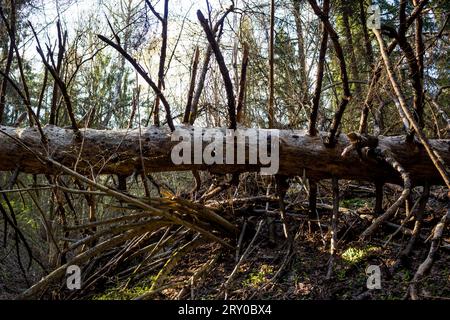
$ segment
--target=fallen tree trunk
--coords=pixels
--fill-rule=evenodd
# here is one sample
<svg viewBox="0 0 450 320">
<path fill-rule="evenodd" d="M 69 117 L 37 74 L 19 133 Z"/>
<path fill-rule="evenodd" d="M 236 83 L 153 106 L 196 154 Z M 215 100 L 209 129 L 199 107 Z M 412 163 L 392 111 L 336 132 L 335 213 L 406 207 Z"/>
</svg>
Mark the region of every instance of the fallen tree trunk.
<svg viewBox="0 0 450 320">
<path fill-rule="evenodd" d="M 171 159 L 171 150 L 179 142 L 171 141 L 171 133 L 166 129 L 153 127 L 129 130 L 99 130 L 89 129 L 81 130 L 81 137 L 76 135 L 71 129 L 65 129 L 53 126 L 46 126 L 43 130 L 49 143 L 44 145 L 36 128 L 20 129 L 0 126 L 0 171 L 10 171 L 18 169 L 22 172 L 40 174 L 55 174 L 56 168 L 42 159 L 50 158 L 81 173 L 117 174 L 127 176 L 141 169 L 143 163 L 147 172 L 183 171 L 192 170 L 206 170 L 213 173 L 238 173 L 259 171 L 262 166 L 258 164 L 242 164 L 238 165 L 222 164 L 207 165 L 203 164 L 190 164 L 174 165 Z M 335 177 L 342 179 L 369 181 L 384 180 L 385 182 L 402 183 L 398 173 L 385 163 L 381 163 L 367 158 L 361 159 L 355 150 L 342 157 L 343 150 L 350 145 L 350 140 L 344 135 L 339 136 L 335 148 L 328 148 L 324 146 L 322 138 L 325 134 L 314 137 L 309 136 L 306 131 L 294 130 L 280 130 L 279 174 L 289 176 L 304 175 L 316 179 L 325 179 Z M 380 137 L 378 141 L 378 148 L 389 151 L 411 176 L 413 183 L 421 184 L 425 181 L 435 184 L 443 184 L 442 179 L 421 145 L 417 143 L 407 144 L 404 136 Z M 441 156 L 446 163 L 450 163 L 450 140 L 431 140 L 430 144 Z M 214 130 L 226 131 L 222 129 L 204 129 L 206 135 Z M 182 127 L 193 132 L 194 127 Z M 209 143 L 205 142 L 203 148 Z"/>
</svg>

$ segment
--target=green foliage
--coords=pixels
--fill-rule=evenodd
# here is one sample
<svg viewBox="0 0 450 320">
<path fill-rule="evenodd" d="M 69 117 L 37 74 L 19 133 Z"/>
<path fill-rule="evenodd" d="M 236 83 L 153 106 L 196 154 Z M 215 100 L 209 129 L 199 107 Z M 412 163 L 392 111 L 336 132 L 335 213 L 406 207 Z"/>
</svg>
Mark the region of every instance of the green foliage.
<svg viewBox="0 0 450 320">
<path fill-rule="evenodd" d="M 258 287 L 267 282 L 271 275 L 273 275 L 274 270 L 272 266 L 264 264 L 263 264 L 257 272 L 253 272 L 248 275 L 247 279 L 244 280 L 243 283 L 244 286 L 254 287 Z"/>
<path fill-rule="evenodd" d="M 340 206 L 347 208 L 359 208 L 364 206 L 367 204 L 367 200 L 359 198 L 354 198 L 350 199 L 340 200 Z"/>
<path fill-rule="evenodd" d="M 39 226 L 39 222 L 35 218 L 33 214 L 33 208 L 31 207 L 31 203 L 13 199 L 14 198 L 9 198 L 9 202 L 16 216 L 17 221 L 20 227 L 29 230 L 37 230 Z M 2 200 L 0 202 L 3 207 L 9 212 L 8 207 L 6 201 Z"/>
</svg>

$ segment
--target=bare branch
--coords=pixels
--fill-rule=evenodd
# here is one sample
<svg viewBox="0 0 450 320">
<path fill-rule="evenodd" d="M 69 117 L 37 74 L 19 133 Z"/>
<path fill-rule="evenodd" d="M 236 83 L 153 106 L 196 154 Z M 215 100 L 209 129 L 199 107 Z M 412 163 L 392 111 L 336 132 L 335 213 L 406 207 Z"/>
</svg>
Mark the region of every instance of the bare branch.
<svg viewBox="0 0 450 320">
<path fill-rule="evenodd" d="M 197 118 L 198 110 L 198 106 L 201 95 L 202 94 L 210 61 L 212 53 L 213 53 L 212 48 L 209 43 L 204 55 L 202 67 L 199 78 L 196 90 L 194 96 L 192 104 L 192 110 L 189 122 L 192 126 Z M 212 30 L 215 36 L 223 24 L 228 14 L 234 10 L 234 6 L 232 4 L 225 12 L 219 20 L 217 21 Z M 221 35 L 221 31 L 216 37 L 218 42 L 219 42 Z"/>
<path fill-rule="evenodd" d="M 236 110 L 234 93 L 233 86 L 231 79 L 222 54 L 213 32 L 210 28 L 208 22 L 200 10 L 197 11 L 197 16 L 206 34 L 208 40 L 215 55 L 221 73 L 223 78 L 228 100 L 228 111 L 230 123 L 229 127 L 232 129 L 236 129 Z"/>
<path fill-rule="evenodd" d="M 172 132 L 176 130 L 175 129 L 171 115 L 170 105 L 161 91 L 155 83 L 151 79 L 148 74 L 136 60 L 132 57 L 118 44 L 116 44 L 107 38 L 101 35 L 97 35 L 99 39 L 103 41 L 115 49 L 129 61 L 135 69 L 144 79 L 148 83 L 155 93 L 159 98 L 163 104 L 165 108 L 166 112 L 166 120 Z"/>
<path fill-rule="evenodd" d="M 409 110 L 404 97 L 396 80 L 395 75 L 391 66 L 388 55 L 386 51 L 385 45 L 379 30 L 373 29 L 380 47 L 380 49 L 384 62 L 392 87 L 398 98 L 401 107 L 407 118 L 416 132 L 417 136 L 422 143 L 426 150 L 430 158 L 442 177 L 448 188 L 450 188 L 450 177 L 448 173 L 444 162 L 438 154 L 431 146 L 427 138 L 423 133 L 419 125 Z"/>
<path fill-rule="evenodd" d="M 71 100 L 68 91 L 67 86 L 61 78 L 57 71 L 54 67 L 50 65 L 45 56 L 34 28 L 31 23 L 29 23 L 35 38 L 37 42 L 37 51 L 41 58 L 45 66 L 49 71 L 56 83 L 60 89 L 64 99 L 66 106 L 69 118 L 71 122 L 72 128 L 77 134 L 79 131 L 76 119 L 75 118 Z"/>
</svg>

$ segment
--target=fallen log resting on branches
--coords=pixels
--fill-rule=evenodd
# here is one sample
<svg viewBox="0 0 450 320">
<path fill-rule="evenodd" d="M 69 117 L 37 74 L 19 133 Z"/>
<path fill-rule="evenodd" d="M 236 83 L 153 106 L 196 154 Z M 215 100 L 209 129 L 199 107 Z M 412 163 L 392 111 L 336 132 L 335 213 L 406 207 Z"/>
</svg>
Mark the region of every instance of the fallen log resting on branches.
<svg viewBox="0 0 450 320">
<path fill-rule="evenodd" d="M 171 134 L 168 129 L 152 127 L 130 130 L 105 130 L 83 129 L 79 138 L 72 130 L 47 125 L 43 130 L 48 142 L 44 145 L 37 128 L 22 129 L 0 126 L 0 171 L 12 171 L 18 169 L 23 173 L 53 174 L 59 169 L 44 159 L 49 158 L 80 173 L 116 174 L 128 176 L 142 169 L 142 162 L 146 172 L 182 171 L 191 170 L 205 170 L 215 173 L 235 173 L 259 171 L 261 164 L 215 164 L 211 165 L 201 164 L 188 164 L 174 165 L 171 159 L 171 150 L 179 142 L 171 140 Z M 280 147 L 279 162 L 279 174 L 293 176 L 306 174 L 309 178 L 324 179 L 333 177 L 366 181 L 374 181 L 382 179 L 386 182 L 402 183 L 401 177 L 389 164 L 374 160 L 369 157 L 361 157 L 361 153 L 356 150 L 348 151 L 351 141 L 346 135 L 340 135 L 334 148 L 325 147 L 322 139 L 326 134 L 310 137 L 305 131 L 295 130 L 279 130 Z M 377 148 L 389 151 L 399 164 L 409 173 L 414 184 L 420 184 L 427 181 L 433 184 L 443 184 L 443 181 L 424 149 L 418 142 L 406 144 L 404 136 L 380 137 L 377 142 Z M 450 140 L 430 140 L 430 144 L 446 163 L 450 163 Z M 208 134 L 215 130 L 222 130 L 225 134 L 225 129 L 203 129 L 204 134 Z M 194 127 L 182 127 L 193 132 Z M 209 143 L 203 142 L 203 149 Z M 261 130 L 255 129 L 258 134 Z M 142 143 L 140 147 L 139 138 Z"/>
</svg>

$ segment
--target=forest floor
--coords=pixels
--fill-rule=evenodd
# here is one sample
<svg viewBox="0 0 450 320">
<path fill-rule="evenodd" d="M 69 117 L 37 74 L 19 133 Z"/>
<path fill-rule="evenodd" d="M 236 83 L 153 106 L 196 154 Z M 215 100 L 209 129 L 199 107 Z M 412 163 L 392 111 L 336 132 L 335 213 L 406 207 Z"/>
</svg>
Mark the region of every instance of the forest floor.
<svg viewBox="0 0 450 320">
<path fill-rule="evenodd" d="M 392 225 L 383 226 L 369 241 L 362 243 L 357 239 L 359 235 L 371 222 L 361 218 L 372 213 L 374 199 L 369 185 L 360 187 L 349 184 L 342 189 L 341 207 L 348 209 L 346 214 L 341 214 L 338 235 L 339 241 L 337 254 L 331 279 L 326 278 L 330 256 L 329 249 L 331 210 L 319 209 L 320 225 L 313 233 L 307 218 L 307 207 L 303 205 L 292 205 L 288 211 L 290 230 L 295 236 L 290 255 L 283 234 L 282 225 L 276 214 L 276 206 L 271 205 L 273 229 L 264 224 L 250 252 L 235 273 L 231 282 L 224 288 L 226 282 L 235 269 L 237 260 L 235 252 L 220 250 L 219 245 L 209 244 L 197 248 L 183 257 L 167 281 L 168 288 L 152 296 L 152 299 L 230 299 L 235 300 L 258 299 L 380 299 L 387 300 L 404 299 L 411 281 L 418 267 L 425 259 L 429 250 L 429 243 L 418 242 L 409 259 L 400 265 L 396 265 L 398 255 L 410 239 L 400 231 L 386 244 L 390 236 L 397 228 Z M 442 247 L 430 273 L 421 281 L 419 294 L 426 299 L 450 299 L 450 233 L 448 229 Z M 103 293 L 92 295 L 93 299 L 132 299 L 149 290 L 152 282 L 152 276 L 124 289 L 123 284 L 111 282 L 111 287 Z M 428 234 L 446 211 L 445 193 L 443 188 L 435 188 L 431 193 L 427 208 L 422 235 Z M 370 265 L 376 265 L 381 267 L 381 290 L 368 290 L 366 268 Z M 251 217 L 247 220 L 250 227 L 245 235 L 241 255 L 251 241 L 255 233 L 258 218 Z M 386 201 L 393 202 L 402 190 L 394 186 L 388 186 Z M 193 282 L 189 279 L 201 270 L 216 254 L 219 258 Z M 245 209 L 258 212 L 258 207 L 265 208 L 264 203 L 251 205 Z M 404 214 L 404 208 L 397 213 L 397 222 L 400 226 Z M 321 201 L 323 205 L 331 204 L 332 198 L 322 197 Z M 407 230 L 415 226 L 413 222 L 404 225 Z M 305 203 L 297 198 L 297 203 Z M 189 283 L 185 287 L 179 283 Z M 325 190 L 330 186 L 323 185 Z M 183 294 L 179 294 L 184 287 Z"/>
<path fill-rule="evenodd" d="M 304 300 L 325 299 L 378 299 L 389 300 L 404 299 L 411 281 L 418 267 L 426 259 L 430 242 L 425 239 L 446 210 L 445 193 L 443 188 L 433 188 L 427 205 L 422 237 L 413 250 L 410 259 L 401 265 L 395 266 L 398 255 L 409 240 L 409 236 L 399 232 L 386 243 L 405 217 L 404 208 L 399 210 L 391 225 L 383 225 L 371 239 L 363 243 L 358 240 L 358 236 L 371 222 L 363 217 L 371 215 L 374 201 L 371 186 L 356 186 L 348 183 L 341 188 L 340 208 L 345 208 L 340 216 L 338 236 L 339 242 L 331 279 L 326 278 L 330 255 L 329 253 L 331 209 L 327 207 L 332 203 L 332 198 L 326 196 L 329 185 L 322 185 L 324 192 L 319 202 L 320 225 L 309 223 L 305 199 L 300 199 L 293 192 L 287 195 L 289 227 L 294 238 L 292 248 L 289 252 L 278 215 L 276 203 L 270 203 L 268 219 L 264 218 L 264 222 L 248 254 L 234 274 L 233 279 L 224 286 L 237 265 L 236 252 L 224 249 L 214 243 L 205 243 L 183 256 L 164 283 L 165 289 L 154 294 L 150 299 L 230 299 L 234 300 L 257 299 L 300 299 Z M 420 283 L 420 297 L 428 299 L 450 299 L 450 233 L 448 229 L 444 234 L 443 245 L 430 272 Z M 109 278 L 78 299 L 134 299 L 149 290 L 158 271 L 136 281 L 120 280 Z M 14 246 L 0 247 L 0 299 L 11 299 L 29 286 L 20 272 Z M 255 235 L 260 217 L 254 213 L 265 209 L 265 202 L 244 205 L 239 211 L 248 213 L 236 218 L 239 222 L 248 221 L 242 243 L 241 256 Z M 381 267 L 381 290 L 367 290 L 366 268 L 370 265 L 376 265 Z M 394 186 L 387 186 L 385 200 L 393 203 L 401 190 Z M 36 282 L 40 276 L 37 266 L 33 266 L 28 275 L 29 284 Z M 404 227 L 411 230 L 415 222 L 407 222 Z M 194 274 L 198 275 L 192 280 Z"/>
<path fill-rule="evenodd" d="M 6 300 L 13 299 L 20 293 L 39 280 L 41 274 L 39 269 L 34 262 L 33 266 L 26 273 L 27 281 L 24 277 L 19 263 L 17 259 L 17 252 L 15 246 L 9 245 L 7 244 L 15 242 L 12 237 L 8 237 L 6 247 L 4 244 L 4 233 L 3 229 L 0 233 L 0 256 L 0 300 Z M 20 256 L 25 258 L 26 254 L 24 249 L 20 247 Z M 25 267 L 27 269 L 26 264 Z"/>
</svg>

